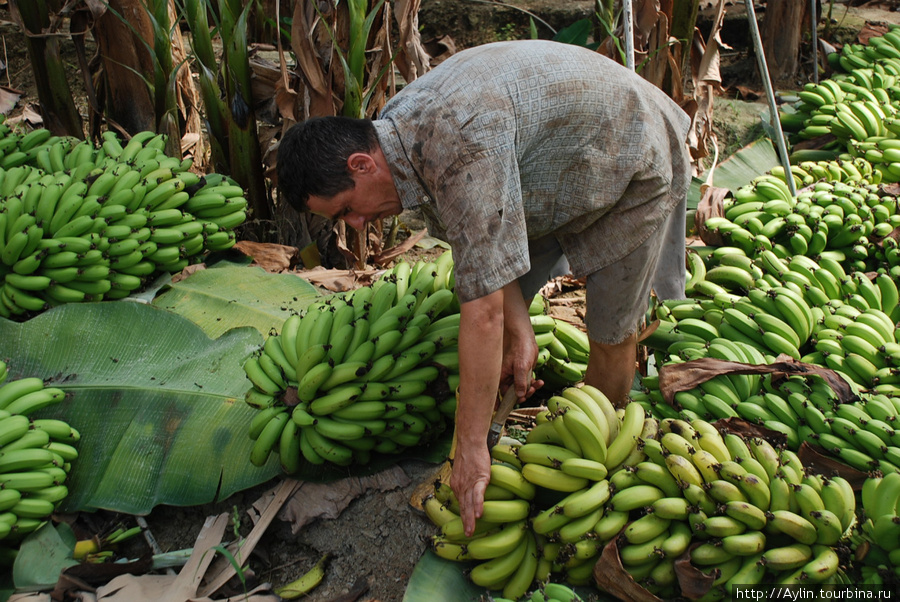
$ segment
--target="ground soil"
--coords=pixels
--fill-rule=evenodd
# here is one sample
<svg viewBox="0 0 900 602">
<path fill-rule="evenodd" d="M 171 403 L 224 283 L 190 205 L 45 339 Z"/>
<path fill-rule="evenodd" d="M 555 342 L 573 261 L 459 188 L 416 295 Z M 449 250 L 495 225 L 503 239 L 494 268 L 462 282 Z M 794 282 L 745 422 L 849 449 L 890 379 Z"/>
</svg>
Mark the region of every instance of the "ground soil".
<svg viewBox="0 0 900 602">
<path fill-rule="evenodd" d="M 366 493 L 350 503 L 337 518 L 317 520 L 293 534 L 289 523 L 276 519 L 265 534 L 251 563 L 253 579 L 279 586 L 298 578 L 326 552 L 332 556 L 324 582 L 307 598 L 311 602 L 355 599 L 394 602 L 402 600 L 406 584 L 431 535 L 435 531 L 428 521 L 408 503 L 416 485 L 429 480 L 437 465 L 407 459 L 398 464 L 408 478 L 406 484 L 389 491 Z M 420 16 L 421 31 L 426 42 L 450 35 L 458 49 L 495 40 L 528 37 L 529 16 L 536 16 L 541 37 L 591 13 L 594 0 L 580 0 L 562 3 L 555 0 L 533 0 L 514 3 L 521 8 L 485 0 L 423 0 Z M 764 106 L 762 100 L 745 100 L 737 87 L 750 79 L 755 66 L 748 58 L 746 43 L 737 43 L 725 32 L 723 41 L 733 46 L 725 55 L 724 84 L 726 95 L 716 100 L 714 125 L 725 155 L 761 136 L 758 117 Z M 247 512 L 258 498 L 276 484 L 277 480 L 237 494 L 216 504 L 183 508 L 160 506 L 144 519 L 163 552 L 192 547 L 206 517 L 232 511 L 240 519 L 243 536 L 253 527 Z M 11 23 L 5 3 L 0 1 L 0 51 L 7 70 L 0 72 L 0 84 L 21 92 L 20 100 L 7 116 L 19 116 L 27 105 L 38 103 L 23 38 L 17 27 Z M 852 37 L 867 21 L 898 21 L 897 13 L 886 10 L 897 6 L 889 2 L 874 8 L 855 9 L 845 15 L 846 5 L 835 5 L 835 29 Z M 580 290 L 566 290 L 556 297 L 554 310 L 578 321 Z M 119 521 L 131 526 L 136 518 L 101 512 L 89 518 L 98 530 Z M 71 85 L 76 94 L 84 93 L 74 54 L 65 55 L 71 58 Z M 416 215 L 403 216 L 408 226 L 416 227 Z M 141 553 L 143 544 L 132 543 L 131 553 Z M 571 5 L 563 12 L 560 5 Z"/>
</svg>

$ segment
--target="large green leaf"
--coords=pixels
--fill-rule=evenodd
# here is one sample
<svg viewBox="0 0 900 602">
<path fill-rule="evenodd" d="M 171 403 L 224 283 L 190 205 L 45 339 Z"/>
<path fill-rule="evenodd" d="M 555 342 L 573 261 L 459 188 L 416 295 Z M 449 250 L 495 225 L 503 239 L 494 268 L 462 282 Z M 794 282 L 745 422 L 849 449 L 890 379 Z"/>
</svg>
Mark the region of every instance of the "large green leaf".
<svg viewBox="0 0 900 602">
<path fill-rule="evenodd" d="M 226 265 L 196 272 L 184 280 L 172 284 L 153 300 L 153 305 L 171 310 L 195 322 L 211 337 L 216 338 L 232 328 L 240 326 L 250 326 L 265 334 L 273 328 L 277 330 L 289 315 L 305 309 L 318 295 L 317 289 L 302 278 L 289 274 L 272 274 L 256 267 Z"/>
<path fill-rule="evenodd" d="M 777 153 L 770 139 L 762 138 L 748 145 L 721 163 L 716 166 L 713 174 L 712 185 L 734 191 L 747 184 L 760 175 L 766 173 L 779 163 Z M 693 232 L 693 222 L 695 211 L 702 197 L 701 188 L 710 176 L 708 170 L 701 178 L 693 177 L 688 191 L 687 200 L 688 213 L 687 220 L 687 233 Z"/>
<path fill-rule="evenodd" d="M 457 562 L 440 558 L 430 550 L 426 550 L 417 563 L 407 584 L 402 602 L 472 602 L 491 599 L 489 595 L 495 598 L 502 593 L 498 591 L 489 592 L 486 588 L 475 585 L 466 575 L 477 562 Z M 585 600 L 596 600 L 600 602 L 612 602 L 616 599 L 589 585 L 574 588 L 575 593 Z"/>
<path fill-rule="evenodd" d="M 455 562 L 443 559 L 428 550 L 421 557 L 409 579 L 402 602 L 460 602 L 479 601 L 486 594 L 486 590 L 473 584 L 465 575 L 465 571 L 471 568 L 472 563 L 465 563 Z"/>
<path fill-rule="evenodd" d="M 20 591 L 52 590 L 59 580 L 60 573 L 69 567 L 80 564 L 73 557 L 73 551 L 77 538 L 68 524 L 64 523 L 55 526 L 48 522 L 25 538 L 21 545 L 13 566 L 13 576 L 16 588 Z"/>
<path fill-rule="evenodd" d="M 780 164 L 777 152 L 770 138 L 762 138 L 746 146 L 723 162 L 716 166 L 713 179 L 713 185 L 718 187 L 725 188 L 733 191 L 749 183 L 757 177 L 769 171 L 774 167 Z"/>
<path fill-rule="evenodd" d="M 146 514 L 157 504 L 196 505 L 223 499 L 236 492 L 267 481 L 279 473 L 277 458 L 258 469 L 247 461 L 252 442 L 246 435 L 247 424 L 256 412 L 241 400 L 249 385 L 241 366 L 242 360 L 261 345 L 263 337 L 253 328 L 238 328 L 212 340 L 197 325 L 176 314 L 143 303 L 123 302 L 60 305 L 22 324 L 0 319 L 0 357 L 8 361 L 12 379 L 35 375 L 70 393 L 64 402 L 41 412 L 41 416 L 62 418 L 82 433 L 78 458 L 73 464 L 69 494 L 62 509 L 69 511 L 103 508 L 133 514 Z"/>
</svg>

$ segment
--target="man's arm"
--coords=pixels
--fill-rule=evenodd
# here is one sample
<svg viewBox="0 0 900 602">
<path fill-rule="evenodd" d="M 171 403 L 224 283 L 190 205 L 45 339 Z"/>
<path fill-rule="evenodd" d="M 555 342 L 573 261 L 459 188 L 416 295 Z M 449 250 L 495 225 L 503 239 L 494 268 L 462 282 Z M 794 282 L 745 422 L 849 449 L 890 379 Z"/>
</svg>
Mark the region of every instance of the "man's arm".
<svg viewBox="0 0 900 602">
<path fill-rule="evenodd" d="M 484 491 L 490 479 L 490 457 L 486 442 L 492 415 L 497 397 L 503 350 L 503 304 L 504 290 L 500 289 L 488 295 L 462 304 L 459 336 L 460 386 L 456 419 L 456 447 L 451 478 L 451 486 L 460 504 L 461 515 L 468 535 L 473 532 L 476 518 L 482 515 Z"/>
<path fill-rule="evenodd" d="M 504 287 L 504 342 L 503 365 L 501 376 L 501 388 L 505 390 L 505 386 L 515 386 L 519 404 L 529 397 L 543 385 L 543 381 L 533 379 L 533 370 L 537 360 L 538 350 L 533 329 L 528 311 L 528 307 L 517 280 Z"/>
<path fill-rule="evenodd" d="M 490 454 L 486 443 L 501 377 L 515 386 L 521 401 L 530 395 L 543 383 L 530 380 L 537 354 L 537 348 L 527 309 L 516 281 L 484 297 L 462 304 L 459 341 L 461 385 L 456 420 L 456 448 L 451 479 L 451 486 L 460 503 L 462 518 L 468 535 L 474 530 L 476 520 L 482 513 L 484 491 L 490 479 Z"/>
</svg>

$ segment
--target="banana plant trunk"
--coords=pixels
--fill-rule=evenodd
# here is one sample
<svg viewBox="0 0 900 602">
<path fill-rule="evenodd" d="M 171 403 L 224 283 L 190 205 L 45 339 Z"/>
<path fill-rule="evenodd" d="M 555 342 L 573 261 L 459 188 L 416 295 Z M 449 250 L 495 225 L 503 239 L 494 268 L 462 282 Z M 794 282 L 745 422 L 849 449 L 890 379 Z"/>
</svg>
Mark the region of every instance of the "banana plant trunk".
<svg viewBox="0 0 900 602">
<path fill-rule="evenodd" d="M 760 28 L 760 35 L 770 76 L 774 82 L 795 76 L 798 72 L 801 41 L 810 21 L 809 12 L 810 4 L 808 0 L 768 0 Z"/>
<path fill-rule="evenodd" d="M 224 59 L 222 74 L 228 107 L 228 149 L 231 175 L 246 191 L 258 235 L 262 240 L 265 227 L 272 219 L 271 205 L 265 183 L 265 176 L 257 128 L 257 122 L 253 105 L 247 34 L 249 5 L 243 6 L 238 0 L 223 0 L 220 4 Z"/>
<path fill-rule="evenodd" d="M 66 77 L 66 67 L 60 54 L 59 39 L 51 30 L 51 23 L 49 9 L 45 0 L 11 0 L 10 6 L 13 17 L 18 19 L 26 36 L 27 51 L 33 69 L 44 126 L 56 135 L 68 135 L 84 139 L 82 119 L 74 102 L 73 96 Z"/>
<path fill-rule="evenodd" d="M 104 75 L 103 81 L 105 114 L 130 134 L 148 130 L 156 131 L 156 118 L 154 101 L 142 76 L 154 73 L 153 59 L 142 40 L 153 41 L 153 30 L 143 0 L 109 0 L 108 8 L 97 21 L 93 32 Z"/>
</svg>

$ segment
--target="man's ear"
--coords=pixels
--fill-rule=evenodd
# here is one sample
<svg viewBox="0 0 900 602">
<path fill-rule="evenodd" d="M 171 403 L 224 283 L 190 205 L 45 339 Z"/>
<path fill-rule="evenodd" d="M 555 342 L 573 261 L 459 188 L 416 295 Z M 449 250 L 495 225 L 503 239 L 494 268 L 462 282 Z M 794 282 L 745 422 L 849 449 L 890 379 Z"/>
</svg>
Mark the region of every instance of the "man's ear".
<svg viewBox="0 0 900 602">
<path fill-rule="evenodd" d="M 373 158 L 370 154 L 361 152 L 351 154 L 348 158 L 348 168 L 351 174 L 358 174 L 371 173 L 375 167 L 375 162 Z"/>
</svg>

